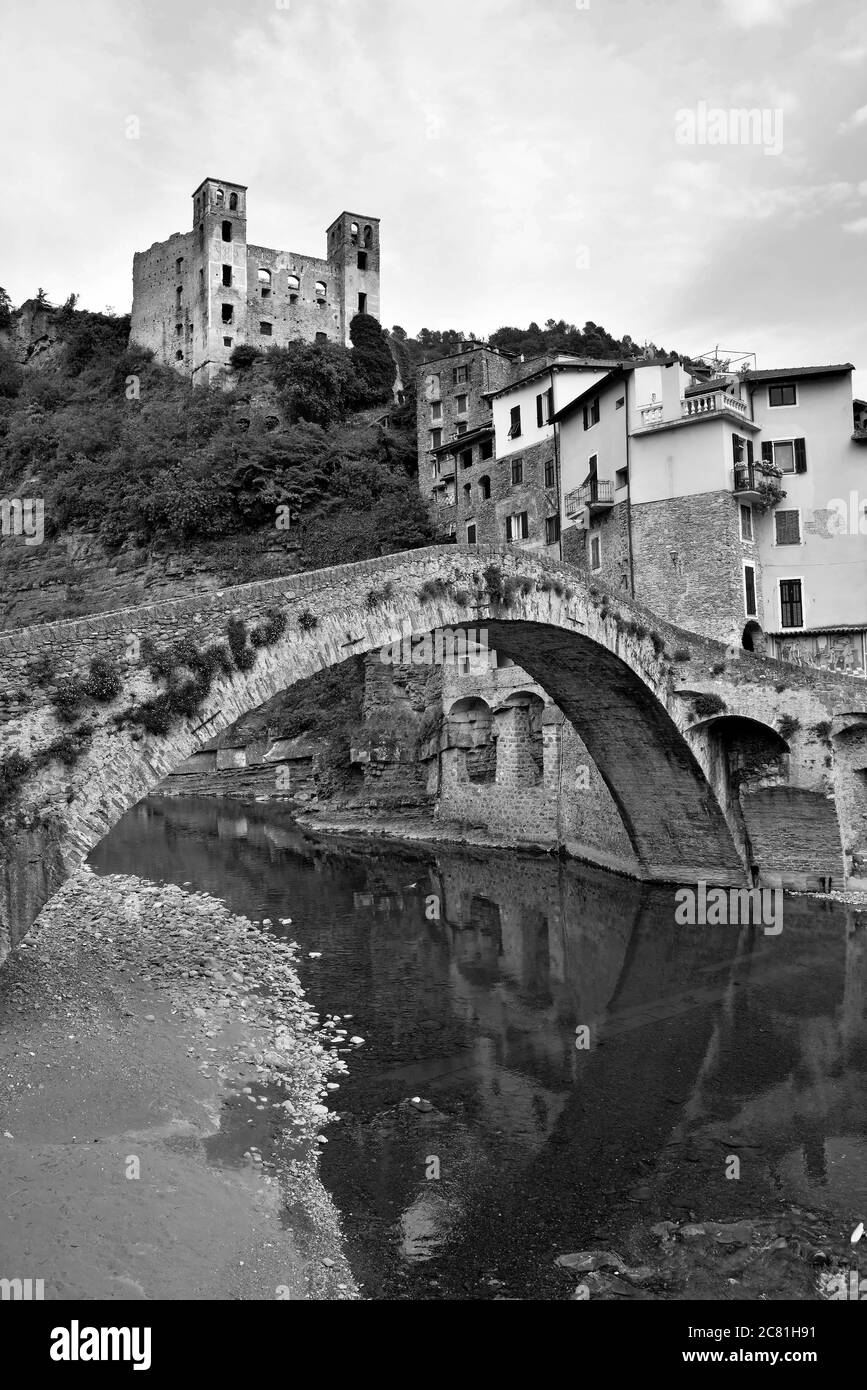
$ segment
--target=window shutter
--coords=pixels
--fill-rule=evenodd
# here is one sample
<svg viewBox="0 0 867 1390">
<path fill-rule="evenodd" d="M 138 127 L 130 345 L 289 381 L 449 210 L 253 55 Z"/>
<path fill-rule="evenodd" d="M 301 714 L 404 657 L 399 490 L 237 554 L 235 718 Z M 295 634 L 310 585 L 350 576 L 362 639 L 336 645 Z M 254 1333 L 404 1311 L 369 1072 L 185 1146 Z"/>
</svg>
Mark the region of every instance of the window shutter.
<svg viewBox="0 0 867 1390">
<path fill-rule="evenodd" d="M 732 439 L 732 443 L 733 461 L 735 465 L 739 464 L 741 460 L 741 440 L 739 434 L 733 433 L 731 437 Z"/>
<path fill-rule="evenodd" d="M 509 514 L 506 519 L 506 538 L 509 542 L 513 540 L 512 531 L 512 518 Z"/>
<path fill-rule="evenodd" d="M 794 440 L 795 463 L 795 473 L 804 473 L 807 471 L 806 450 L 805 438 L 798 438 Z"/>
<path fill-rule="evenodd" d="M 773 444 L 769 441 L 762 441 L 762 459 L 764 463 L 773 465 Z"/>
<path fill-rule="evenodd" d="M 538 394 L 536 399 L 537 413 L 537 426 L 541 428 L 544 422 L 543 417 L 543 410 L 544 394 Z"/>
<path fill-rule="evenodd" d="M 583 427 L 585 431 L 589 428 L 588 420 L 588 411 L 586 405 L 583 409 Z"/>
<path fill-rule="evenodd" d="M 800 518 L 797 510 L 776 511 L 774 515 L 775 523 L 775 537 L 777 545 L 801 544 L 800 529 Z"/>
<path fill-rule="evenodd" d="M 746 448 L 747 446 L 747 457 L 748 465 L 752 468 L 754 461 L 754 445 L 752 439 L 747 439 Z"/>
</svg>

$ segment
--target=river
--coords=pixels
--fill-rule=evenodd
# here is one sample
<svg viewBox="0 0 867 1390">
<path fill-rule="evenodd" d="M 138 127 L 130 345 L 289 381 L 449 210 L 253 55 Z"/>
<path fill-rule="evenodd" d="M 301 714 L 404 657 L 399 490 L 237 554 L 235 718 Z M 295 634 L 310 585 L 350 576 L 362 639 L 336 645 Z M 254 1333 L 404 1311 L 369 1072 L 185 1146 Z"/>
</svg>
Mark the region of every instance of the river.
<svg viewBox="0 0 867 1390">
<path fill-rule="evenodd" d="M 363 1038 L 331 1103 L 341 1118 L 328 1128 L 321 1175 L 341 1213 L 351 1265 L 366 1297 L 381 1299 L 568 1298 L 558 1255 L 590 1249 L 641 1249 L 654 1222 L 771 1218 L 782 1211 L 819 1210 L 843 1228 L 867 1217 L 867 918 L 833 902 L 786 895 L 780 935 L 753 928 L 676 926 L 672 887 L 644 885 L 570 861 L 509 851 L 394 845 L 304 833 L 280 808 L 223 801 L 153 797 L 134 807 L 90 856 L 96 872 L 129 874 L 204 890 L 302 946 L 302 982 L 319 1013 L 339 1015 L 349 1034 Z"/>
</svg>

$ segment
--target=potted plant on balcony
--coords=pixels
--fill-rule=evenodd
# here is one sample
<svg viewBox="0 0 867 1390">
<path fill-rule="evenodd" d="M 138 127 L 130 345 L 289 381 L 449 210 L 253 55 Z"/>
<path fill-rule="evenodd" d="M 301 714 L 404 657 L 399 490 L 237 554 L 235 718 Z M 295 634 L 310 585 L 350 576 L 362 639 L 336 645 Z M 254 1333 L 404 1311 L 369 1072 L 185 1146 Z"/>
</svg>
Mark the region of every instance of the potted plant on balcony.
<svg viewBox="0 0 867 1390">
<path fill-rule="evenodd" d="M 760 496 L 755 505 L 764 511 L 777 505 L 787 496 L 786 492 L 781 489 L 774 479 L 758 481 L 756 490 Z"/>
</svg>

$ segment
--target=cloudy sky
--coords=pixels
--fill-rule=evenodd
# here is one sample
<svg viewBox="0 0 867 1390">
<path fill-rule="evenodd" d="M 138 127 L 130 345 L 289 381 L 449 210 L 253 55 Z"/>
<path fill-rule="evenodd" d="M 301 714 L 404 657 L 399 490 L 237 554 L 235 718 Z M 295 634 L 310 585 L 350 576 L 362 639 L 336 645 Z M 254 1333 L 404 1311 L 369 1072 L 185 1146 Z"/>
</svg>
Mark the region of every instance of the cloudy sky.
<svg viewBox="0 0 867 1390">
<path fill-rule="evenodd" d="M 714 346 L 757 353 L 759 367 L 852 360 L 861 369 L 856 389 L 867 396 L 867 316 L 864 311 L 867 240 L 867 28 L 856 0 L 424 0 L 0 0 L 5 65 L 0 102 L 3 180 L 1 281 L 17 304 L 43 286 L 54 302 L 75 290 L 86 308 L 130 308 L 132 253 L 191 225 L 191 192 L 206 174 L 249 184 L 248 231 L 253 242 L 323 255 L 325 228 L 342 208 L 383 219 L 383 322 L 488 333 L 500 325 L 563 318 L 698 354 Z M 764 134 L 744 144 L 736 126 L 722 145 L 716 110 L 764 110 Z"/>
</svg>

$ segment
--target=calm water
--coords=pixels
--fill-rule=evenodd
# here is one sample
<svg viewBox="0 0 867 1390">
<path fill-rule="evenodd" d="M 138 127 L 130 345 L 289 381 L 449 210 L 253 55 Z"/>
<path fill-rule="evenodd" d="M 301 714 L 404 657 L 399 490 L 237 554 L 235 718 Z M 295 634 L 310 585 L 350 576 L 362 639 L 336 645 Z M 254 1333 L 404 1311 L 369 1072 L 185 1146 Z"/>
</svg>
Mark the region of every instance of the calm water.
<svg viewBox="0 0 867 1390">
<path fill-rule="evenodd" d="M 791 1202 L 828 1210 L 844 1222 L 867 1219 L 867 919 L 838 905 L 786 897 L 783 933 L 773 938 L 756 929 L 676 927 L 672 889 L 648 888 L 591 868 L 510 852 L 394 848 L 304 834 L 278 809 L 202 799 L 152 799 L 133 809 L 90 857 L 97 871 L 135 874 L 210 892 L 250 918 L 294 919 L 283 932 L 303 946 L 302 981 L 319 1012 L 353 1016 L 346 1026 L 365 1039 L 332 1102 L 342 1119 L 329 1129 L 321 1174 L 343 1216 L 354 1271 L 368 1296 L 386 1298 L 564 1297 L 564 1276 L 553 1264 L 559 1253 L 617 1244 L 661 1219 L 770 1215 Z M 725 1181 L 725 1158 L 741 1158 L 741 1180 Z M 590 1050 L 576 1049 L 576 1027 L 590 1026 Z"/>
</svg>

